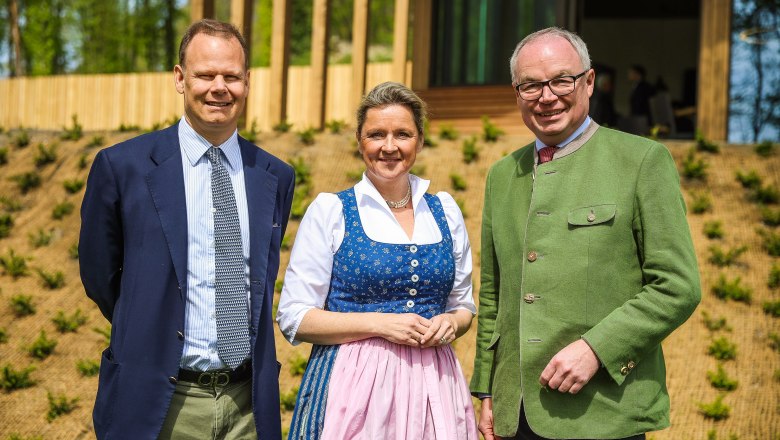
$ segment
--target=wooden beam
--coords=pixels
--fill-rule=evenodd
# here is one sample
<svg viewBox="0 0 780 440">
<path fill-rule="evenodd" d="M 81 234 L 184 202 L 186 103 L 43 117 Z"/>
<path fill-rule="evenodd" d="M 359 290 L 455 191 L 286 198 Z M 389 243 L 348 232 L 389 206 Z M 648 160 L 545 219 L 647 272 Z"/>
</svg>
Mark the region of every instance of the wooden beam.
<svg viewBox="0 0 780 440">
<path fill-rule="evenodd" d="M 273 126 L 287 119 L 287 82 L 289 62 L 289 41 L 291 13 L 291 0 L 273 0 L 273 7 L 271 53 L 269 118 Z"/>
<path fill-rule="evenodd" d="M 697 108 L 697 128 L 705 138 L 721 141 L 726 141 L 727 135 L 730 64 L 731 0 L 701 1 L 701 25 L 698 79 Z"/>
<path fill-rule="evenodd" d="M 230 18 L 230 22 L 240 30 L 251 52 L 251 45 L 252 37 L 251 33 L 252 29 L 252 22 L 254 1 L 250 0 L 231 0 Z"/>
<path fill-rule="evenodd" d="M 190 0 L 190 19 L 192 24 L 203 19 L 208 18 L 215 18 L 215 13 L 214 0 Z"/>
<path fill-rule="evenodd" d="M 325 104 L 327 77 L 328 53 L 329 25 L 329 13 L 331 0 L 314 0 L 312 12 L 311 66 L 312 77 L 311 86 L 311 95 L 309 120 L 313 127 L 317 129 L 324 129 L 325 119 Z"/>
<path fill-rule="evenodd" d="M 407 49 L 408 45 L 409 15 L 409 0 L 395 0 L 394 21 L 393 52 L 393 79 L 398 82 L 402 83 L 406 82 Z"/>
<path fill-rule="evenodd" d="M 366 84 L 367 47 L 368 37 L 369 7 L 369 0 L 354 0 L 353 7 L 352 57 L 353 76 L 352 91 L 352 96 L 353 108 L 357 108 L 362 99 L 365 90 Z"/>
<path fill-rule="evenodd" d="M 432 0 L 415 0 L 414 5 L 413 34 L 413 51 L 412 58 L 413 62 L 412 79 L 412 88 L 415 90 L 428 90 L 429 84 L 432 20 Z"/>
</svg>

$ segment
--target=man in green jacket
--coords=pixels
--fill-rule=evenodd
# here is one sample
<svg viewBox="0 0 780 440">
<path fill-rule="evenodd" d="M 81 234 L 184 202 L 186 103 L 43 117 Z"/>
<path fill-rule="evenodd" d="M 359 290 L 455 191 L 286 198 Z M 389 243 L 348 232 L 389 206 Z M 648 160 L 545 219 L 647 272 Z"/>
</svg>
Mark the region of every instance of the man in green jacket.
<svg viewBox="0 0 780 440">
<path fill-rule="evenodd" d="M 487 177 L 482 231 L 480 304 L 475 365 L 470 390 L 483 399 L 479 427 L 486 439 L 644 439 L 646 432 L 669 427 L 669 403 L 661 341 L 689 317 L 700 300 L 700 280 L 674 161 L 663 144 L 601 127 L 587 116 L 595 77 L 585 44 L 576 34 L 552 27 L 530 35 L 518 44 L 510 61 L 513 84 L 523 121 L 538 139 L 494 164 Z"/>
</svg>

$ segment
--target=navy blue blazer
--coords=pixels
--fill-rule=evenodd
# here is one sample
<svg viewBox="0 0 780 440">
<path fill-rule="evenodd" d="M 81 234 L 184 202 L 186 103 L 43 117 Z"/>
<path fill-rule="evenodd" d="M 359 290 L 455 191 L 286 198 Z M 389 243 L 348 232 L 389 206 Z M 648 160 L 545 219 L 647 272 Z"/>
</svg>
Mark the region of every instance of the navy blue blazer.
<svg viewBox="0 0 780 440">
<path fill-rule="evenodd" d="M 156 439 L 164 422 L 175 387 L 184 340 L 185 303 L 187 290 L 187 217 L 181 153 L 178 137 L 178 124 L 168 128 L 131 139 L 99 152 L 92 165 L 81 210 L 82 220 L 79 247 L 81 278 L 86 291 L 112 325 L 110 346 L 103 352 L 93 418 L 97 439 Z M 278 374 L 274 340 L 272 308 L 274 285 L 278 273 L 280 244 L 286 228 L 293 195 L 294 173 L 287 164 L 239 137 L 248 203 L 250 246 L 250 278 L 253 379 L 253 411 L 259 438 L 276 440 L 281 438 Z"/>
</svg>

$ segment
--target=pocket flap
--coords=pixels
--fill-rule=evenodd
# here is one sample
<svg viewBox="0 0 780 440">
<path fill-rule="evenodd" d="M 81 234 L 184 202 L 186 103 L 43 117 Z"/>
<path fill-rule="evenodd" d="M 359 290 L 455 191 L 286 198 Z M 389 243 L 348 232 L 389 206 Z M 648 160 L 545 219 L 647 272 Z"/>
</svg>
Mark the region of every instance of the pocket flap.
<svg viewBox="0 0 780 440">
<path fill-rule="evenodd" d="M 616 209 L 616 204 L 601 204 L 575 209 L 569 212 L 568 218 L 568 222 L 570 225 L 581 226 L 588 226 L 600 224 L 610 221 L 615 217 Z"/>
<path fill-rule="evenodd" d="M 500 335 L 498 332 L 494 332 L 494 333 L 491 340 L 489 344 L 486 348 L 486 350 L 491 351 L 495 350 L 495 349 L 498 344 L 498 340 L 499 342 Z"/>
</svg>

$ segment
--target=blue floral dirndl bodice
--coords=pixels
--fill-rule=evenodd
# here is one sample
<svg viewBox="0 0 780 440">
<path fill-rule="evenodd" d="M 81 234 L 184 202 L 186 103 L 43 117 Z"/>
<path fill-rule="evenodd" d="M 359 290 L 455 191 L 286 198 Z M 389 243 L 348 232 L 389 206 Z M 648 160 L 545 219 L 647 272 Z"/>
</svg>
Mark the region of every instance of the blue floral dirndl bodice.
<svg viewBox="0 0 780 440">
<path fill-rule="evenodd" d="M 424 197 L 442 235 L 442 241 L 430 244 L 393 244 L 374 241 L 367 236 L 362 225 L 356 201 L 354 187 L 336 194 L 342 202 L 345 225 L 344 240 L 334 256 L 330 287 L 325 306 L 326 310 L 340 312 L 415 313 L 428 319 L 445 312 L 448 297 L 454 285 L 455 267 L 452 238 L 443 208 L 438 197 L 425 193 Z M 311 440 L 318 439 L 322 430 L 330 375 L 339 345 L 314 345 L 299 390 L 288 437 L 289 440 Z"/>
</svg>

